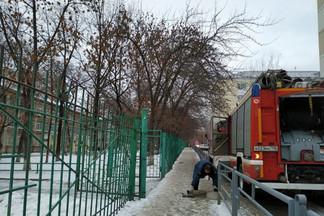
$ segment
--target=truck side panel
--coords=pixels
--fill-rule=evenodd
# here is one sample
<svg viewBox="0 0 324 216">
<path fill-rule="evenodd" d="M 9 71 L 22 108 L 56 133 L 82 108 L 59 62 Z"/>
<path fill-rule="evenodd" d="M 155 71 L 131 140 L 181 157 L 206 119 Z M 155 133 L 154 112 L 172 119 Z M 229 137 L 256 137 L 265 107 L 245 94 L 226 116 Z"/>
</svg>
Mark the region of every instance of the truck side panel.
<svg viewBox="0 0 324 216">
<path fill-rule="evenodd" d="M 232 154 L 234 154 L 235 155 L 237 151 L 237 112 L 232 115 L 231 124 L 231 150 Z"/>
<path fill-rule="evenodd" d="M 237 111 L 237 150 L 239 151 L 243 151 L 244 141 L 244 119 L 245 121 L 244 114 L 244 103 Z"/>
<path fill-rule="evenodd" d="M 244 155 L 247 157 L 251 157 L 251 138 L 250 134 L 251 128 L 251 97 L 245 102 L 244 107 L 244 115 L 245 113 L 244 122 Z"/>
<path fill-rule="evenodd" d="M 278 146 L 277 135 L 276 128 L 277 128 L 276 124 L 278 116 L 277 115 L 277 106 L 275 100 L 275 95 L 273 90 L 260 90 L 261 113 L 262 125 L 262 146 Z M 278 151 L 262 151 L 263 167 L 263 180 L 277 180 L 279 172 L 278 159 Z"/>
</svg>

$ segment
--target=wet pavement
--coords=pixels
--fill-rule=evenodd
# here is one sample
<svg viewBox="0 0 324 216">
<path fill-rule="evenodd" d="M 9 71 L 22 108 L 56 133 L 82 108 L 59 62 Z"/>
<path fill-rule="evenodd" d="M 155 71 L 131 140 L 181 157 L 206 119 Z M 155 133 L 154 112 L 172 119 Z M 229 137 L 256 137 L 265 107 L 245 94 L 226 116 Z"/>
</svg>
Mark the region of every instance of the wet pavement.
<svg viewBox="0 0 324 216">
<path fill-rule="evenodd" d="M 219 206 L 213 195 L 211 199 L 203 196 L 192 198 L 181 197 L 183 193 L 192 188 L 191 183 L 194 165 L 198 161 L 198 157 L 192 148 L 185 148 L 177 160 L 174 164 L 172 169 L 166 176 L 148 196 L 144 199 L 140 209 L 131 208 L 132 205 L 126 206 L 127 215 L 134 215 L 157 216 L 162 215 L 166 216 L 187 215 L 200 215 L 198 216 L 218 215 L 225 216 L 230 214 L 223 202 Z M 213 192 L 212 179 L 208 180 L 208 176 L 204 179 L 200 179 L 199 190 L 204 190 L 215 193 Z M 117 216 L 123 215 L 125 211 L 123 211 Z M 139 202 L 138 200 L 133 202 Z"/>
</svg>

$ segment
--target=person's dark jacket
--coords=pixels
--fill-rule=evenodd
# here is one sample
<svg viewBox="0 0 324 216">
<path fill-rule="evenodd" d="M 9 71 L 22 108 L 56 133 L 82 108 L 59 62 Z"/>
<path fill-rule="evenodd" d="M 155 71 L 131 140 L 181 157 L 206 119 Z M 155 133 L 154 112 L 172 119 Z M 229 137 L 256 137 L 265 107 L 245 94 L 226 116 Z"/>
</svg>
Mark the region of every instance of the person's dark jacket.
<svg viewBox="0 0 324 216">
<path fill-rule="evenodd" d="M 213 179 L 213 185 L 216 186 L 218 185 L 217 178 L 217 170 L 215 166 L 210 162 L 206 160 L 200 160 L 199 162 L 195 164 L 193 175 L 193 179 L 191 184 L 194 188 L 196 190 L 198 189 L 199 181 L 200 178 L 204 178 L 207 175 Z M 206 174 L 204 170 L 204 166 L 207 165 L 208 163 L 211 167 L 211 172 L 210 170 L 209 174 Z"/>
</svg>

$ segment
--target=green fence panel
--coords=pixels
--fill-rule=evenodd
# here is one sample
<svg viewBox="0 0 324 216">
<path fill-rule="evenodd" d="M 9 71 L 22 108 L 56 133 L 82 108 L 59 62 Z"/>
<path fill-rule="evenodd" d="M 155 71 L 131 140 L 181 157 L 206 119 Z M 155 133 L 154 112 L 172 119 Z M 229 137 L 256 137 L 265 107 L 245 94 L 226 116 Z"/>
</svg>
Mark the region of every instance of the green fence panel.
<svg viewBox="0 0 324 216">
<path fill-rule="evenodd" d="M 71 85 L 66 92 L 71 100 L 63 100 L 58 92 L 53 94 L 49 92 L 47 87 L 38 89 L 34 88 L 34 106 L 27 107 L 21 106 L 22 99 L 21 94 L 22 88 L 27 89 L 32 87 L 0 74 L 3 92 L 2 97 L 9 97 L 10 101 L 0 100 L 0 111 L 1 119 L 5 119 L 9 126 L 5 128 L 2 139 L 6 144 L 0 157 L 1 182 L 0 195 L 0 209 L 10 216 L 14 209 L 22 215 L 115 215 L 127 201 L 134 198 L 136 150 L 139 127 L 139 120 L 135 118 L 130 118 L 123 115 L 115 115 L 100 107 L 101 117 L 91 112 L 89 101 L 85 91 L 78 91 L 76 87 L 72 92 Z M 27 151 L 18 152 L 18 148 L 23 131 L 27 136 Z M 22 117 L 26 112 L 31 123 L 26 128 Z M 56 152 L 59 139 L 61 143 L 61 149 L 59 155 Z M 17 162 L 16 158 L 27 156 L 22 162 Z M 60 116 L 59 105 L 64 105 L 63 111 Z M 45 74 L 45 87 L 48 83 L 48 74 Z M 58 81 L 56 89 L 61 89 Z M 62 133 L 60 137 L 57 136 L 60 129 Z M 12 86 L 6 90 L 5 86 Z"/>
<path fill-rule="evenodd" d="M 166 133 L 162 133 L 161 151 L 161 164 L 160 169 L 161 173 L 161 177 L 164 178 L 166 173 L 165 163 L 166 147 Z"/>
<path fill-rule="evenodd" d="M 165 168 L 164 172 L 166 173 L 170 171 L 172 168 L 172 166 L 178 157 L 181 153 L 184 148 L 186 147 L 186 143 L 182 140 L 174 135 L 170 134 L 166 134 L 165 143 L 165 153 L 164 157 L 165 163 Z"/>
<path fill-rule="evenodd" d="M 161 152 L 162 130 L 156 130 L 148 129 L 147 134 L 147 165 L 146 178 L 161 178 L 160 165 L 162 155 Z"/>
<path fill-rule="evenodd" d="M 121 114 L 112 113 L 99 103 L 97 108 L 99 112 L 93 114 L 92 97 L 76 83 L 71 83 L 63 92 L 59 77 L 51 76 L 49 72 L 39 75 L 40 82 L 36 85 L 29 86 L 21 80 L 21 64 L 18 64 L 17 78 L 8 75 L 3 66 L 7 62 L 3 62 L 3 47 L 0 46 L 0 122 L 5 126 L 0 138 L 5 145 L 0 151 L 1 186 L 0 191 L 0 209 L 10 216 L 13 210 L 24 215 L 115 215 L 125 204 L 128 200 L 132 200 L 136 197 L 145 198 L 146 194 L 146 179 L 151 178 L 163 178 L 167 172 L 171 170 L 173 164 L 185 146 L 184 142 L 175 136 L 147 128 L 148 110 L 143 109 L 141 120 Z M 36 78 L 33 74 L 33 85 Z"/>
</svg>

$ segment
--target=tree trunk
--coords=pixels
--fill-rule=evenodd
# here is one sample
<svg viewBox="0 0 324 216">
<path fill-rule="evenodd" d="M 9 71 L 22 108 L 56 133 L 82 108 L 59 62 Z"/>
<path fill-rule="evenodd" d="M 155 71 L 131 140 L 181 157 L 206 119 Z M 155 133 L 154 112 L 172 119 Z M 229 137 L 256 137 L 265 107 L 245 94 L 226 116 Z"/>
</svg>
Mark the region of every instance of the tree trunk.
<svg viewBox="0 0 324 216">
<path fill-rule="evenodd" d="M 2 153 L 3 143 L 2 142 L 2 138 L 4 131 L 5 125 L 3 125 L 5 124 L 1 125 L 0 130 L 0 156 Z M 1 157 L 0 159 L 1 161 Z"/>
<path fill-rule="evenodd" d="M 97 156 L 97 151 L 99 146 L 98 145 L 98 130 L 96 129 L 98 124 L 99 108 L 99 93 L 97 90 L 94 100 L 94 112 L 93 110 L 94 119 L 93 140 L 93 144 L 92 148 L 93 152 L 93 158 L 94 160 Z"/>
</svg>

